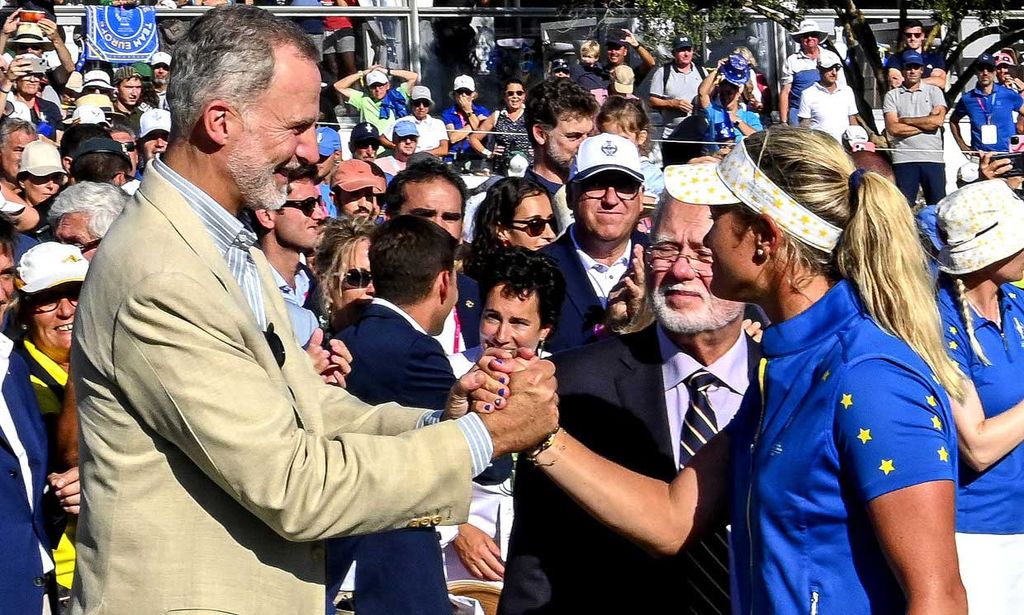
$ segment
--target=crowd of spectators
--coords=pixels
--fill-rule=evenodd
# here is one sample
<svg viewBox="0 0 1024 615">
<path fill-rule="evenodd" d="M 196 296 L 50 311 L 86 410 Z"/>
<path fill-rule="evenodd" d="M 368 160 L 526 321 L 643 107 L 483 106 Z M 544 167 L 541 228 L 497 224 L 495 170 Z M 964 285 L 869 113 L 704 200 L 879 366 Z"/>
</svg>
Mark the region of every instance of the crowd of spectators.
<svg viewBox="0 0 1024 615">
<path fill-rule="evenodd" d="M 377 64 L 357 69 L 352 19 L 337 17 L 286 22 L 254 8 L 211 10 L 181 35 L 181 46 L 137 64 L 80 68 L 51 18 L 27 21 L 19 9 L 3 23 L 0 87 L 0 305 L 3 311 L 0 459 L 11 480 L 0 495 L 0 542 L 12 550 L 0 563 L 0 612 L 98 614 L 133 602 L 137 613 L 198 608 L 233 612 L 232 594 L 282 591 L 239 602 L 268 614 L 294 597 L 305 611 L 447 614 L 464 599 L 448 594 L 458 580 L 487 583 L 504 615 L 608 610 L 608 587 L 630 587 L 629 610 L 660 613 L 671 602 L 682 612 L 901 612 L 911 602 L 941 613 L 1012 613 L 1024 587 L 1022 504 L 1024 500 L 1024 390 L 1012 370 L 1024 342 L 1024 202 L 1019 196 L 1024 166 L 1012 153 L 1024 137 L 1024 99 L 1012 49 L 977 58 L 976 85 L 947 110 L 948 69 L 925 45 L 925 26 L 907 21 L 901 47 L 888 60 L 881 135 L 873 135 L 844 76 L 849 63 L 824 45 L 830 35 L 811 19 L 799 23 L 776 95 L 744 47 L 706 65 L 691 35 L 678 33 L 664 64 L 628 29 L 578 43 L 578 63 L 556 60 L 544 79 L 506 78 L 495 110 L 479 105 L 478 75 L 461 73 L 442 94 L 422 84 L 418 72 Z M 287 476 L 242 476 L 263 460 L 243 457 L 237 438 L 255 437 L 271 462 L 293 436 L 277 422 L 208 429 L 232 402 L 203 388 L 234 376 L 209 370 L 204 353 L 261 373 L 255 394 L 274 395 L 299 434 L 343 452 L 285 451 L 297 483 L 348 479 L 349 457 L 368 469 L 350 482 L 408 499 L 338 521 Z M 101 515 L 125 505 L 117 482 L 139 467 L 163 471 L 150 506 L 166 496 L 199 531 L 194 548 L 216 561 L 215 534 L 238 566 L 273 570 L 274 583 L 214 589 L 171 550 L 109 566 L 109 549 L 174 543 L 176 518 L 152 519 L 125 530 Z M 553 427 L 523 410 L 545 385 L 513 375 L 511 364 L 535 375 L 550 359 L 556 374 L 559 422 Z M 394 489 L 396 475 L 420 488 L 436 468 L 404 466 L 406 458 L 445 468 L 444 495 Z M 958 148 L 973 157 L 947 192 L 946 124 Z M 214 27 L 235 28 L 221 64 L 206 57 Z M 349 108 L 354 125 L 347 131 L 322 113 L 321 95 Z M 442 419 L 455 418 L 444 452 L 427 447 L 428 435 Z M 423 409 L 414 425 L 375 419 L 399 406 Z M 188 349 L 195 381 L 161 376 Z M 185 299 L 203 301 L 202 322 L 181 325 Z M 341 398 L 359 415 L 332 431 Z M 285 551 L 298 542 L 315 542 L 301 566 Z M 303 82 L 323 62 L 331 83 Z M 204 284 L 224 300 L 187 296 Z M 471 460 L 455 469 L 454 450 Z"/>
</svg>

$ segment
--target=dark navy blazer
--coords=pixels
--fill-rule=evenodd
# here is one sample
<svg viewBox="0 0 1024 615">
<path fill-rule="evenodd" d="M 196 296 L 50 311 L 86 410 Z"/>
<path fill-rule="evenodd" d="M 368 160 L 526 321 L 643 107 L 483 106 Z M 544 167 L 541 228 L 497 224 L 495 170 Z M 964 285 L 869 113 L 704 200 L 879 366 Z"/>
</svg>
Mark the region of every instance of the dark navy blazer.
<svg viewBox="0 0 1024 615">
<path fill-rule="evenodd" d="M 553 353 L 580 346 L 595 340 L 595 327 L 603 322 L 606 311 L 598 298 L 578 256 L 570 234 L 571 226 L 560 238 L 542 249 L 542 252 L 554 258 L 565 279 L 566 285 L 566 299 L 563 303 L 557 327 L 547 342 L 546 349 Z M 631 239 L 634 244 L 648 245 L 648 235 L 634 230 Z"/>
<path fill-rule="evenodd" d="M 40 613 L 46 587 L 43 581 L 39 544 L 49 551 L 50 546 L 44 512 L 43 499 L 48 454 L 45 428 L 25 363 L 19 356 L 11 354 L 9 367 L 3 383 L 2 394 L 12 416 L 17 435 L 25 449 L 32 474 L 33 503 L 30 508 L 19 463 L 7 434 L 0 431 L 0 544 L 4 553 L 0 560 L 0 612 L 21 613 Z"/>
<path fill-rule="evenodd" d="M 456 278 L 459 297 L 455 307 L 460 323 L 462 336 L 466 346 L 459 351 L 470 348 L 474 348 L 480 344 L 479 332 L 483 301 L 479 294 L 479 286 L 475 280 L 464 274 L 458 273 Z"/>
</svg>

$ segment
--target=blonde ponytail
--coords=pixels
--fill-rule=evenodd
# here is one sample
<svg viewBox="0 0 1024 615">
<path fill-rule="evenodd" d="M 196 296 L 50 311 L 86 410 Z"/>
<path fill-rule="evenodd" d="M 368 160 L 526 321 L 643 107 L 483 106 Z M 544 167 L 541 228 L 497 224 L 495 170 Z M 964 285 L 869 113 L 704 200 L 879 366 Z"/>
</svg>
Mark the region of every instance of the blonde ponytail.
<svg viewBox="0 0 1024 615">
<path fill-rule="evenodd" d="M 971 348 L 984 365 L 989 366 L 991 364 L 976 337 L 973 321 L 973 316 L 967 298 L 966 286 L 962 280 L 954 277 L 953 279 L 962 320 L 966 331 L 970 341 Z"/>
<path fill-rule="evenodd" d="M 781 257 L 787 259 L 793 269 L 849 280 L 856 288 L 870 315 L 882 329 L 907 343 L 929 366 L 942 386 L 957 400 L 963 396 L 962 374 L 946 353 L 934 285 L 911 211 L 906 200 L 893 183 L 873 172 L 861 172 L 856 190 L 851 188 L 851 175 L 856 170 L 850 158 L 835 139 L 823 132 L 801 128 L 780 126 L 746 137 L 742 144 L 760 169 L 776 184 L 807 209 L 844 231 L 832 255 L 787 237 Z"/>
<path fill-rule="evenodd" d="M 855 284 L 871 316 L 884 330 L 905 341 L 931 368 L 939 381 L 954 398 L 961 399 L 963 394 L 962 375 L 945 351 L 935 290 L 911 211 L 905 198 L 895 185 L 876 173 L 863 173 L 859 186 L 851 196 L 852 214 L 845 228 L 835 255 L 840 274 Z"/>
</svg>

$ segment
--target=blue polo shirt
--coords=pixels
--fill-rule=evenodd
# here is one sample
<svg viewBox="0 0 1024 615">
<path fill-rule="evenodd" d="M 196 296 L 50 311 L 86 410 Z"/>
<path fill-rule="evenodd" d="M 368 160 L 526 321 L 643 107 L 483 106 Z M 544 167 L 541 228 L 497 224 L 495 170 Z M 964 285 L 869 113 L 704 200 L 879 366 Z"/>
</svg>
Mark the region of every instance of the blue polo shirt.
<svg viewBox="0 0 1024 615">
<path fill-rule="evenodd" d="M 956 481 L 957 442 L 948 399 L 923 360 L 902 341 L 884 332 L 868 315 L 852 284 L 842 280 L 805 312 L 767 328 L 762 339 L 764 386 L 749 388 L 738 415 L 726 429 L 731 443 L 730 481 L 733 568 L 732 595 L 734 613 L 860 613 L 904 615 L 906 599 L 879 546 L 866 506 L 871 500 L 890 492 L 929 481 Z M 906 523 L 914 523 L 913 512 L 908 511 Z"/>
<path fill-rule="evenodd" d="M 994 84 L 993 92 L 986 96 L 977 87 L 963 94 L 956 105 L 950 121 L 957 121 L 964 116 L 968 116 L 971 124 L 971 148 L 980 151 L 1008 151 L 1010 137 L 1016 133 L 1016 129 L 1013 114 L 1024 106 L 1024 96 L 999 84 Z M 997 129 L 997 141 L 993 144 L 982 144 L 981 126 L 988 123 L 994 124 Z"/>
<path fill-rule="evenodd" d="M 705 110 L 707 122 L 707 127 L 705 137 L 706 141 L 712 142 L 717 141 L 717 129 L 722 126 L 732 126 L 728 110 L 723 107 L 716 98 L 708 109 Z M 737 112 L 737 117 L 757 131 L 763 130 L 763 126 L 758 114 L 747 110 L 741 107 Z M 743 134 L 735 127 L 736 143 L 739 143 L 743 138 Z"/>
<path fill-rule="evenodd" d="M 454 104 L 442 112 L 442 120 L 445 125 L 451 124 L 456 130 L 461 129 L 468 123 L 454 105 Z M 456 153 L 461 153 L 470 150 L 469 140 L 468 137 L 457 143 L 450 144 L 449 149 L 449 155 Z M 481 117 L 487 117 L 491 114 L 488 109 L 475 103 L 473 105 L 473 113 Z"/>
<path fill-rule="evenodd" d="M 938 301 L 949 354 L 971 379 L 978 393 L 986 419 L 998 416 L 1024 399 L 1024 291 L 1009 284 L 1000 287 L 1000 308 L 1003 327 L 1001 332 L 996 324 L 974 313 L 972 321 L 976 337 L 991 365 L 984 365 L 972 349 L 955 291 L 947 280 L 939 288 Z M 982 473 L 978 473 L 965 463 L 960 466 L 960 485 L 957 498 L 957 531 L 967 533 L 998 534 L 1024 534 L 1024 445 L 1019 445 L 1007 455 Z"/>
</svg>

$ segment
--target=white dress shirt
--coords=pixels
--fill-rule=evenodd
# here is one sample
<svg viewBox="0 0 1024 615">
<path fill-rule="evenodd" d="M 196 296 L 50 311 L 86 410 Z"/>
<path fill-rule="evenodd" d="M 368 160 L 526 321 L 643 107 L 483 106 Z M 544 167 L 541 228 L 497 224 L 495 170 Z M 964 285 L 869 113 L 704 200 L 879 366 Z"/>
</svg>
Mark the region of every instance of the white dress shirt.
<svg viewBox="0 0 1024 615">
<path fill-rule="evenodd" d="M 629 240 L 622 254 L 610 265 L 603 264 L 595 260 L 582 249 L 576 239 L 573 225 L 569 230 L 577 255 L 585 270 L 592 287 L 601 303 L 602 307 L 607 307 L 608 297 L 614 287 L 625 274 L 629 266 L 633 243 Z"/>
<path fill-rule="evenodd" d="M 672 448 L 676 465 L 678 466 L 680 442 L 684 417 L 690 401 L 685 379 L 702 368 L 717 377 L 721 384 L 712 386 L 708 389 L 708 396 L 719 430 L 723 429 L 735 416 L 749 383 L 748 350 L 745 335 L 742 331 L 733 345 L 722 357 L 706 367 L 681 350 L 671 341 L 661 325 L 657 325 L 657 337 L 663 363 L 662 367 L 668 423 L 673 444 Z"/>
</svg>

